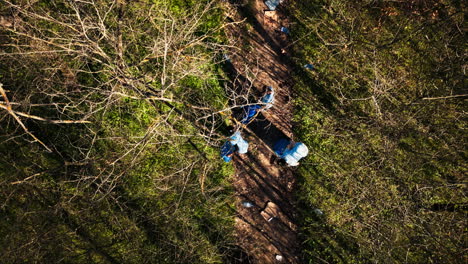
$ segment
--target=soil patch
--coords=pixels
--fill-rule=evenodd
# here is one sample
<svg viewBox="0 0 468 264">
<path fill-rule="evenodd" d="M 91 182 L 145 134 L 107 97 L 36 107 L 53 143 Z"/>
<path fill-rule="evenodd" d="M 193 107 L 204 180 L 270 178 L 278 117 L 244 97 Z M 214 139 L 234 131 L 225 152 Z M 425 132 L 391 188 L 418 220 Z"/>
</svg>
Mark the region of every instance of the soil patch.
<svg viewBox="0 0 468 264">
<path fill-rule="evenodd" d="M 283 26 L 288 27 L 288 21 L 279 9 L 273 12 L 269 11 L 263 1 L 253 0 L 245 4 L 227 4 L 226 8 L 228 17 L 235 21 L 245 20 L 246 22 L 230 26 L 227 30 L 231 44 L 242 49 L 230 55 L 233 69 L 241 82 L 240 87 L 249 86 L 260 95 L 265 86 L 272 86 L 276 93 L 274 106 L 258 115 L 254 121 L 245 128 L 243 132 L 250 144 L 249 150 L 247 154 L 235 156 L 233 160 L 237 172 L 233 183 L 238 197 L 237 206 L 236 229 L 239 246 L 247 253 L 250 263 L 266 264 L 271 263 L 299 263 L 299 242 L 297 236 L 297 228 L 295 222 L 295 207 L 292 193 L 295 185 L 295 177 L 292 169 L 287 167 L 278 165 L 272 150 L 274 142 L 283 137 L 293 138 L 292 129 L 292 104 L 290 98 L 293 83 L 290 76 L 291 68 L 287 62 L 288 51 L 282 47 L 287 47 L 288 41 L 287 35 L 279 30 Z M 241 204 L 246 201 L 253 203 L 252 207 L 246 208 Z M 250 72 L 242 72 L 247 68 Z M 255 77 L 250 78 L 249 73 Z M 283 1 L 283 6 L 288 1 Z"/>
</svg>

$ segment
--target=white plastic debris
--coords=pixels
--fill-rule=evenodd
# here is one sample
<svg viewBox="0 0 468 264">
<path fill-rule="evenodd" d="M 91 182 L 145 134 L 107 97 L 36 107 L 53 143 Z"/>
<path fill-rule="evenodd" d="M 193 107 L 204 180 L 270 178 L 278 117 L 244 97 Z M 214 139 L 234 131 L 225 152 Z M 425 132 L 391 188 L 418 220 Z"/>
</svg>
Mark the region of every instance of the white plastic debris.
<svg viewBox="0 0 468 264">
<path fill-rule="evenodd" d="M 276 253 L 275 258 L 277 261 L 282 261 L 283 260 L 283 256 L 282 256 L 278 254 L 277 255 Z"/>
<path fill-rule="evenodd" d="M 231 59 L 230 58 L 227 54 L 223 54 L 223 58 L 226 62 L 231 63 Z"/>
<path fill-rule="evenodd" d="M 243 203 L 242 201 L 242 206 L 247 207 L 245 208 L 250 208 L 254 206 L 255 205 L 250 202 L 246 201 L 244 201 Z"/>
<path fill-rule="evenodd" d="M 320 209 L 316 208 L 313 210 L 315 214 L 316 213 L 318 215 L 323 215 L 323 213 Z"/>
</svg>

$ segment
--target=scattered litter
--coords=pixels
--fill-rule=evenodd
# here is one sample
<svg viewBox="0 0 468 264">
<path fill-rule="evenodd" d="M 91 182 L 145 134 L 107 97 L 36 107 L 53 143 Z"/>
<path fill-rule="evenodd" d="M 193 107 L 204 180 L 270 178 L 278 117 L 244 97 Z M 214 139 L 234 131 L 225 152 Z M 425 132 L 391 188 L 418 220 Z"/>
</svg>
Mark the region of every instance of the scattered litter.
<svg viewBox="0 0 468 264">
<path fill-rule="evenodd" d="M 283 0 L 269 0 L 265 1 L 265 6 L 266 4 L 268 8 L 272 11 L 274 11 L 279 4 L 283 2 Z"/>
<path fill-rule="evenodd" d="M 271 11 L 268 10 L 264 11 L 264 13 L 265 17 L 270 19 L 277 20 L 278 16 L 276 12 L 277 11 Z"/>
<path fill-rule="evenodd" d="M 264 13 L 264 21 L 265 25 L 268 25 L 268 27 L 272 27 L 273 28 L 277 26 L 277 24 L 276 24 L 279 19 L 277 12 L 278 11 L 273 11 L 265 10 Z"/>
<path fill-rule="evenodd" d="M 304 68 L 311 70 L 315 69 L 313 68 L 315 67 L 311 64 L 308 64 L 304 65 Z"/>
<path fill-rule="evenodd" d="M 290 33 L 289 29 L 285 27 L 281 27 L 280 30 L 282 32 L 286 34 L 289 34 Z"/>
<path fill-rule="evenodd" d="M 260 213 L 263 218 L 267 221 L 270 222 L 274 219 L 283 219 L 279 208 L 277 205 L 270 201 L 268 201 L 265 206 L 265 207 Z"/>
<path fill-rule="evenodd" d="M 231 63 L 231 59 L 230 58 L 227 54 L 223 54 L 223 58 L 226 62 Z"/>
<path fill-rule="evenodd" d="M 316 213 L 318 215 L 323 215 L 324 214 L 320 209 L 316 208 L 313 210 L 315 214 Z"/>
<path fill-rule="evenodd" d="M 275 258 L 277 261 L 282 261 L 283 260 L 283 256 L 282 256 L 278 254 L 277 255 L 276 253 Z"/>
<path fill-rule="evenodd" d="M 242 205 L 247 208 L 250 208 L 254 206 L 255 205 L 250 202 L 246 201 L 245 201 L 241 203 L 243 204 Z"/>
</svg>

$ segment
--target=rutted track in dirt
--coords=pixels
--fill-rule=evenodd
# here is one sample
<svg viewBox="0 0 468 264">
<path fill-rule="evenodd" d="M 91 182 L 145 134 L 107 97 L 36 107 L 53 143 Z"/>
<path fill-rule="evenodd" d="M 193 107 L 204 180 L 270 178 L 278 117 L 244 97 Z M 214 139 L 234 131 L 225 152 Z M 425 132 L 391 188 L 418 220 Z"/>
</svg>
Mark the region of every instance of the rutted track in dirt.
<svg viewBox="0 0 468 264">
<path fill-rule="evenodd" d="M 244 262 L 261 264 L 276 263 L 300 263 L 299 256 L 300 252 L 295 221 L 294 199 L 292 194 L 295 184 L 295 179 L 293 171 L 287 167 L 275 164 L 272 149 L 274 142 L 283 137 L 293 138 L 292 129 L 292 105 L 290 98 L 292 83 L 290 76 L 291 69 L 286 58 L 288 51 L 281 48 L 287 46 L 287 36 L 277 31 L 282 26 L 287 26 L 288 21 L 281 13 L 281 8 L 275 12 L 263 12 L 267 9 L 262 0 L 250 0 L 248 4 L 226 4 L 227 15 L 233 20 L 238 21 L 246 19 L 246 23 L 237 24 L 227 29 L 230 42 L 243 50 L 231 55 L 233 70 L 239 75 L 248 75 L 243 70 L 247 67 L 251 72 L 256 73 L 256 78 L 242 78 L 251 80 L 250 84 L 259 94 L 265 85 L 274 87 L 276 93 L 274 106 L 270 109 L 259 114 L 256 118 L 243 132 L 250 145 L 248 154 L 242 155 L 237 155 L 233 160 L 237 172 L 233 183 L 238 197 L 237 208 L 236 227 L 238 242 L 248 256 L 244 256 Z M 255 206 L 247 209 L 241 205 L 242 201 L 251 201 Z M 277 254 L 282 256 L 282 262 L 276 259 Z M 288 3 L 284 0 L 283 5 Z"/>
</svg>

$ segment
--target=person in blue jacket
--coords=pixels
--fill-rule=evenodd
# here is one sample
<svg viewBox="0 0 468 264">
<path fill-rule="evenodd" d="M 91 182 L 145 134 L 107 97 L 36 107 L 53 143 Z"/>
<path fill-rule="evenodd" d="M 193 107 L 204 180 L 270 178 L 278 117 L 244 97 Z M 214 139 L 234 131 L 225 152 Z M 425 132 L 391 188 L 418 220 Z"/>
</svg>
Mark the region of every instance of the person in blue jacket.
<svg viewBox="0 0 468 264">
<path fill-rule="evenodd" d="M 237 152 L 240 154 L 244 154 L 248 152 L 248 142 L 242 138 L 240 131 L 236 131 L 229 139 L 229 140 L 222 145 L 221 150 L 221 156 L 225 162 L 228 162 L 232 160 L 232 158 L 233 154 Z"/>
<path fill-rule="evenodd" d="M 282 159 L 290 166 L 295 166 L 299 165 L 299 160 L 307 156 L 308 154 L 308 149 L 306 145 L 300 142 L 295 143 L 285 138 L 284 138 L 276 142 L 274 146 L 274 151 L 277 156 Z"/>
<path fill-rule="evenodd" d="M 249 124 L 254 118 L 262 107 L 263 106 L 259 104 L 255 104 L 253 105 L 248 105 L 243 107 L 243 117 L 240 122 L 243 124 Z"/>
<path fill-rule="evenodd" d="M 243 107 L 243 117 L 241 121 L 239 121 L 243 124 L 247 124 L 250 123 L 257 114 L 257 113 L 262 107 L 263 106 L 259 104 L 256 104 L 252 105 L 248 105 Z"/>
<path fill-rule="evenodd" d="M 273 88 L 271 86 L 267 86 L 266 89 L 265 93 L 260 100 L 261 104 L 257 104 L 249 105 L 243 107 L 243 117 L 240 122 L 243 124 L 248 124 L 252 121 L 259 111 L 263 110 L 267 110 L 273 106 L 275 93 L 274 92 Z"/>
<path fill-rule="evenodd" d="M 266 89 L 265 93 L 261 99 L 259 100 L 263 103 L 265 103 L 264 110 L 266 110 L 272 107 L 273 106 L 275 93 L 272 86 L 267 86 Z"/>
</svg>

